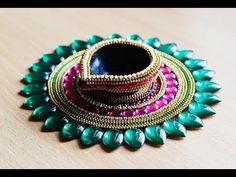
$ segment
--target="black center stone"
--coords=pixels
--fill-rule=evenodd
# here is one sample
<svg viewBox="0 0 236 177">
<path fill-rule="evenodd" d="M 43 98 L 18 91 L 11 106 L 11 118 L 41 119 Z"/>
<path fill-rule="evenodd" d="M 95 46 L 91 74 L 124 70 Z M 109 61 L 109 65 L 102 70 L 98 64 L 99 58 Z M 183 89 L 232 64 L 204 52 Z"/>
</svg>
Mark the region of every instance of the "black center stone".
<svg viewBox="0 0 236 177">
<path fill-rule="evenodd" d="M 102 47 L 93 54 L 90 65 L 90 73 L 93 75 L 125 75 L 135 73 L 141 71 L 147 67 L 150 63 L 150 57 L 147 51 L 144 49 L 140 47 L 127 44 L 113 44 Z"/>
</svg>

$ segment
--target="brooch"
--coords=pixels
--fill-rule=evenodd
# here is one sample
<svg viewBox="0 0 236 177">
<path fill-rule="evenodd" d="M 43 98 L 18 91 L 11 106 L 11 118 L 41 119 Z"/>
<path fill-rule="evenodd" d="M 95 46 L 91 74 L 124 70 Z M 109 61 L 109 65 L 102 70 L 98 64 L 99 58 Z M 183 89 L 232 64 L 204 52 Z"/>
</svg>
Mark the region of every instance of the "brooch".
<svg viewBox="0 0 236 177">
<path fill-rule="evenodd" d="M 155 37 L 144 40 L 136 34 L 131 35 L 125 38 L 117 34 L 112 34 L 106 39 L 92 34 L 87 41 L 75 40 L 68 46 L 58 46 L 53 53 L 43 55 L 38 62 L 31 64 L 30 72 L 23 76 L 24 85 L 20 92 L 27 97 L 23 103 L 23 108 L 34 109 L 30 120 L 43 121 L 42 131 L 60 131 L 60 140 L 65 141 L 79 139 L 80 143 L 87 147 L 101 142 L 108 150 L 114 150 L 124 143 L 134 149 L 138 149 L 148 141 L 153 144 L 163 145 L 168 137 L 186 137 L 186 129 L 199 128 L 203 126 L 202 118 L 216 113 L 211 106 L 222 101 L 214 93 L 221 88 L 218 84 L 210 80 L 214 77 L 215 71 L 203 68 L 207 65 L 206 60 L 193 58 L 193 50 L 178 50 L 175 43 L 161 44 L 160 40 Z"/>
</svg>

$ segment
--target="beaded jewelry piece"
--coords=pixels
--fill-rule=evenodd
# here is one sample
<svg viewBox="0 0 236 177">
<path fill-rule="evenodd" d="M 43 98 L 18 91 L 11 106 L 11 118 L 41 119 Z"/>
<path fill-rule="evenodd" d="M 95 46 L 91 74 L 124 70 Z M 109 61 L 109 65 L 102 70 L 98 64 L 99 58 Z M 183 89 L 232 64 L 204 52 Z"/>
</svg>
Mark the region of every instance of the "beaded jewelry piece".
<svg viewBox="0 0 236 177">
<path fill-rule="evenodd" d="M 220 98 L 213 93 L 222 88 L 211 80 L 216 72 L 203 68 L 207 65 L 205 60 L 193 58 L 193 50 L 177 50 L 177 45 L 173 43 L 161 44 L 159 39 L 154 37 L 144 40 L 139 36 L 134 34 L 124 38 L 117 34 L 113 34 L 106 39 L 93 35 L 87 41 L 77 40 L 73 41 L 70 46 L 58 46 L 54 53 L 43 55 L 39 62 L 32 64 L 30 73 L 26 74 L 23 79 L 26 84 L 20 91 L 27 97 L 23 103 L 23 107 L 34 109 L 31 120 L 44 120 L 43 131 L 60 131 L 61 140 L 66 141 L 78 138 L 83 145 L 90 146 L 102 142 L 106 148 L 112 150 L 118 148 L 123 142 L 135 149 L 141 148 L 146 140 L 154 144 L 164 144 L 167 136 L 186 137 L 186 129 L 199 128 L 203 126 L 202 117 L 209 116 L 215 114 L 215 110 L 209 106 L 221 102 Z"/>
</svg>

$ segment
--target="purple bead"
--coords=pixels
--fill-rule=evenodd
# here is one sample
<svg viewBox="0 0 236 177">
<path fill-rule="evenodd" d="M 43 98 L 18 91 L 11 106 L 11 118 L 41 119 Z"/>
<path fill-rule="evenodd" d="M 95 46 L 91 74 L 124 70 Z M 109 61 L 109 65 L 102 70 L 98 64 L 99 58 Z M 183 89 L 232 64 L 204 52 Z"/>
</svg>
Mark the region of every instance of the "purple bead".
<svg viewBox="0 0 236 177">
<path fill-rule="evenodd" d="M 171 94 L 175 95 L 177 93 L 178 89 L 175 87 L 167 87 L 165 91 L 166 94 Z"/>
<path fill-rule="evenodd" d="M 115 116 L 115 112 L 113 111 L 107 111 L 106 114 L 108 116 Z"/>
<path fill-rule="evenodd" d="M 121 117 L 125 117 L 132 116 L 133 115 L 133 111 L 131 110 L 125 110 L 127 111 L 122 111 L 120 114 Z"/>
<path fill-rule="evenodd" d="M 167 81 L 167 87 L 171 87 L 179 85 L 177 84 L 179 83 L 175 80 L 171 80 L 173 81 Z"/>
</svg>

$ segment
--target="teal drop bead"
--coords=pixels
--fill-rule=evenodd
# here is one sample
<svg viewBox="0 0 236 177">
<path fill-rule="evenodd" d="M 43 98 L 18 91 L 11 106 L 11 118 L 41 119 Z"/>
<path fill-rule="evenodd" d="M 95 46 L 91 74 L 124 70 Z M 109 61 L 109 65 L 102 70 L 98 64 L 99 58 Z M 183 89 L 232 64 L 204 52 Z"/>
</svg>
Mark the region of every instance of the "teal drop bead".
<svg viewBox="0 0 236 177">
<path fill-rule="evenodd" d="M 56 106 L 50 103 L 46 103 L 48 104 L 45 104 L 36 108 L 33 112 L 31 116 L 32 118 L 32 120 L 44 120 L 55 113 L 56 111 Z"/>
<path fill-rule="evenodd" d="M 200 70 L 196 70 L 192 72 L 192 74 L 195 80 L 198 81 L 205 80 L 209 80 L 213 78 L 215 74 L 216 73 L 212 70 L 204 69 L 198 69 Z"/>
<path fill-rule="evenodd" d="M 103 38 L 99 36 L 95 35 L 91 35 L 93 36 L 90 36 L 87 42 L 87 45 L 90 46 L 91 46 L 103 40 Z"/>
<path fill-rule="evenodd" d="M 141 42 L 144 40 L 138 35 L 136 34 L 132 34 L 128 36 L 127 39 L 129 40 L 133 40 Z"/>
<path fill-rule="evenodd" d="M 116 33 L 111 34 L 108 38 L 109 39 L 115 39 L 122 38 L 122 36 Z"/>
<path fill-rule="evenodd" d="M 44 63 L 53 64 L 59 64 L 61 61 L 62 60 L 60 56 L 55 53 L 51 53 L 53 54 L 45 54 L 42 56 L 42 60 Z"/>
<path fill-rule="evenodd" d="M 176 43 L 168 43 L 166 44 L 161 44 L 159 48 L 160 51 L 168 54 L 172 54 L 177 50 L 177 46 Z"/>
<path fill-rule="evenodd" d="M 145 137 L 151 142 L 155 144 L 164 144 L 166 140 L 166 134 L 165 132 L 161 127 L 157 125 L 153 125 L 153 126 L 146 127 L 145 130 Z"/>
<path fill-rule="evenodd" d="M 99 142 L 100 141 L 102 137 L 104 132 L 103 131 L 102 129 L 94 126 L 92 126 L 87 128 L 83 131 L 83 132 L 81 136 L 81 143 L 86 146 L 90 146 L 95 144 Z"/>
<path fill-rule="evenodd" d="M 44 104 L 48 102 L 49 101 L 49 97 L 47 95 L 43 94 L 36 94 L 38 95 L 34 95 L 29 97 L 24 100 L 23 105 L 24 106 L 30 108 L 35 108 Z"/>
<path fill-rule="evenodd" d="M 71 55 L 72 54 L 72 50 L 69 46 L 59 45 L 56 49 L 56 53 L 60 56 L 65 58 Z"/>
<path fill-rule="evenodd" d="M 179 60 L 183 62 L 187 59 L 189 59 L 193 57 L 193 51 L 191 50 L 179 50 L 175 52 L 174 52 L 173 56 Z"/>
<path fill-rule="evenodd" d="M 176 121 L 177 120 L 168 120 L 163 123 L 163 128 L 165 131 L 167 133 L 172 136 L 179 137 L 185 137 L 186 135 L 186 130 L 184 126 Z"/>
<path fill-rule="evenodd" d="M 44 131 L 56 131 L 61 130 L 63 126 L 67 123 L 68 123 L 68 120 L 65 114 L 63 113 L 56 113 L 46 119 L 44 123 L 42 128 L 43 128 Z"/>
<path fill-rule="evenodd" d="M 21 93 L 25 93 L 24 94 L 29 96 L 41 93 L 44 93 L 47 89 L 47 87 L 45 83 L 33 83 L 35 84 L 30 84 L 26 85 L 21 88 Z"/>
<path fill-rule="evenodd" d="M 145 141 L 145 136 L 143 132 L 139 129 L 130 129 L 126 130 L 126 131 L 124 135 L 124 139 L 126 143 L 130 146 L 135 149 L 141 148 L 143 145 Z"/>
<path fill-rule="evenodd" d="M 31 66 L 31 70 L 35 72 L 47 72 L 48 70 L 48 72 L 52 71 L 55 67 L 55 66 L 48 63 L 46 63 L 42 61 L 36 63 L 33 63 Z"/>
<path fill-rule="evenodd" d="M 193 114 L 201 117 L 208 116 L 212 115 L 216 113 L 214 109 L 209 106 L 208 105 L 194 102 L 191 102 L 188 108 L 188 111 Z"/>
<path fill-rule="evenodd" d="M 85 41 L 79 40 L 74 40 L 73 42 L 72 40 L 71 47 L 72 49 L 78 52 L 79 51 L 83 50 L 87 48 L 87 43 Z"/>
<path fill-rule="evenodd" d="M 190 128 L 196 128 L 203 127 L 203 123 L 201 119 L 197 116 L 188 112 L 183 112 L 181 113 L 177 116 L 177 118 L 178 122 L 185 126 L 185 127 Z"/>
<path fill-rule="evenodd" d="M 47 81 L 49 77 L 49 73 L 47 72 L 35 72 L 33 73 L 29 73 L 24 75 L 23 80 L 27 83 L 32 83 L 43 82 Z"/>
<path fill-rule="evenodd" d="M 212 93 L 208 92 L 196 92 L 194 95 L 194 100 L 199 103 L 207 104 L 211 105 L 216 104 L 222 101 L 221 100 L 217 95 L 216 95 Z"/>
<path fill-rule="evenodd" d="M 151 37 L 153 38 L 149 38 L 144 41 L 144 43 L 156 49 L 158 49 L 159 48 L 161 44 L 159 39 L 155 37 Z"/>
<path fill-rule="evenodd" d="M 79 137 L 85 128 L 85 125 L 84 124 L 74 120 L 72 120 L 70 121 L 63 126 L 65 127 L 63 127 L 61 132 L 61 136 L 63 140 L 71 140 Z"/>
<path fill-rule="evenodd" d="M 123 140 L 123 133 L 121 131 L 113 129 L 109 129 L 111 130 L 107 130 L 104 134 L 102 139 L 103 143 L 108 149 L 112 149 L 112 150 L 117 148 L 122 144 Z"/>
<path fill-rule="evenodd" d="M 191 71 L 194 71 L 195 70 L 204 68 L 207 64 L 207 61 L 202 59 L 187 59 L 184 63 L 187 68 Z"/>
<path fill-rule="evenodd" d="M 198 81 L 197 83 L 196 81 L 195 88 L 196 90 L 200 92 L 215 92 L 221 89 L 221 86 L 214 82 L 210 81 Z"/>
</svg>

